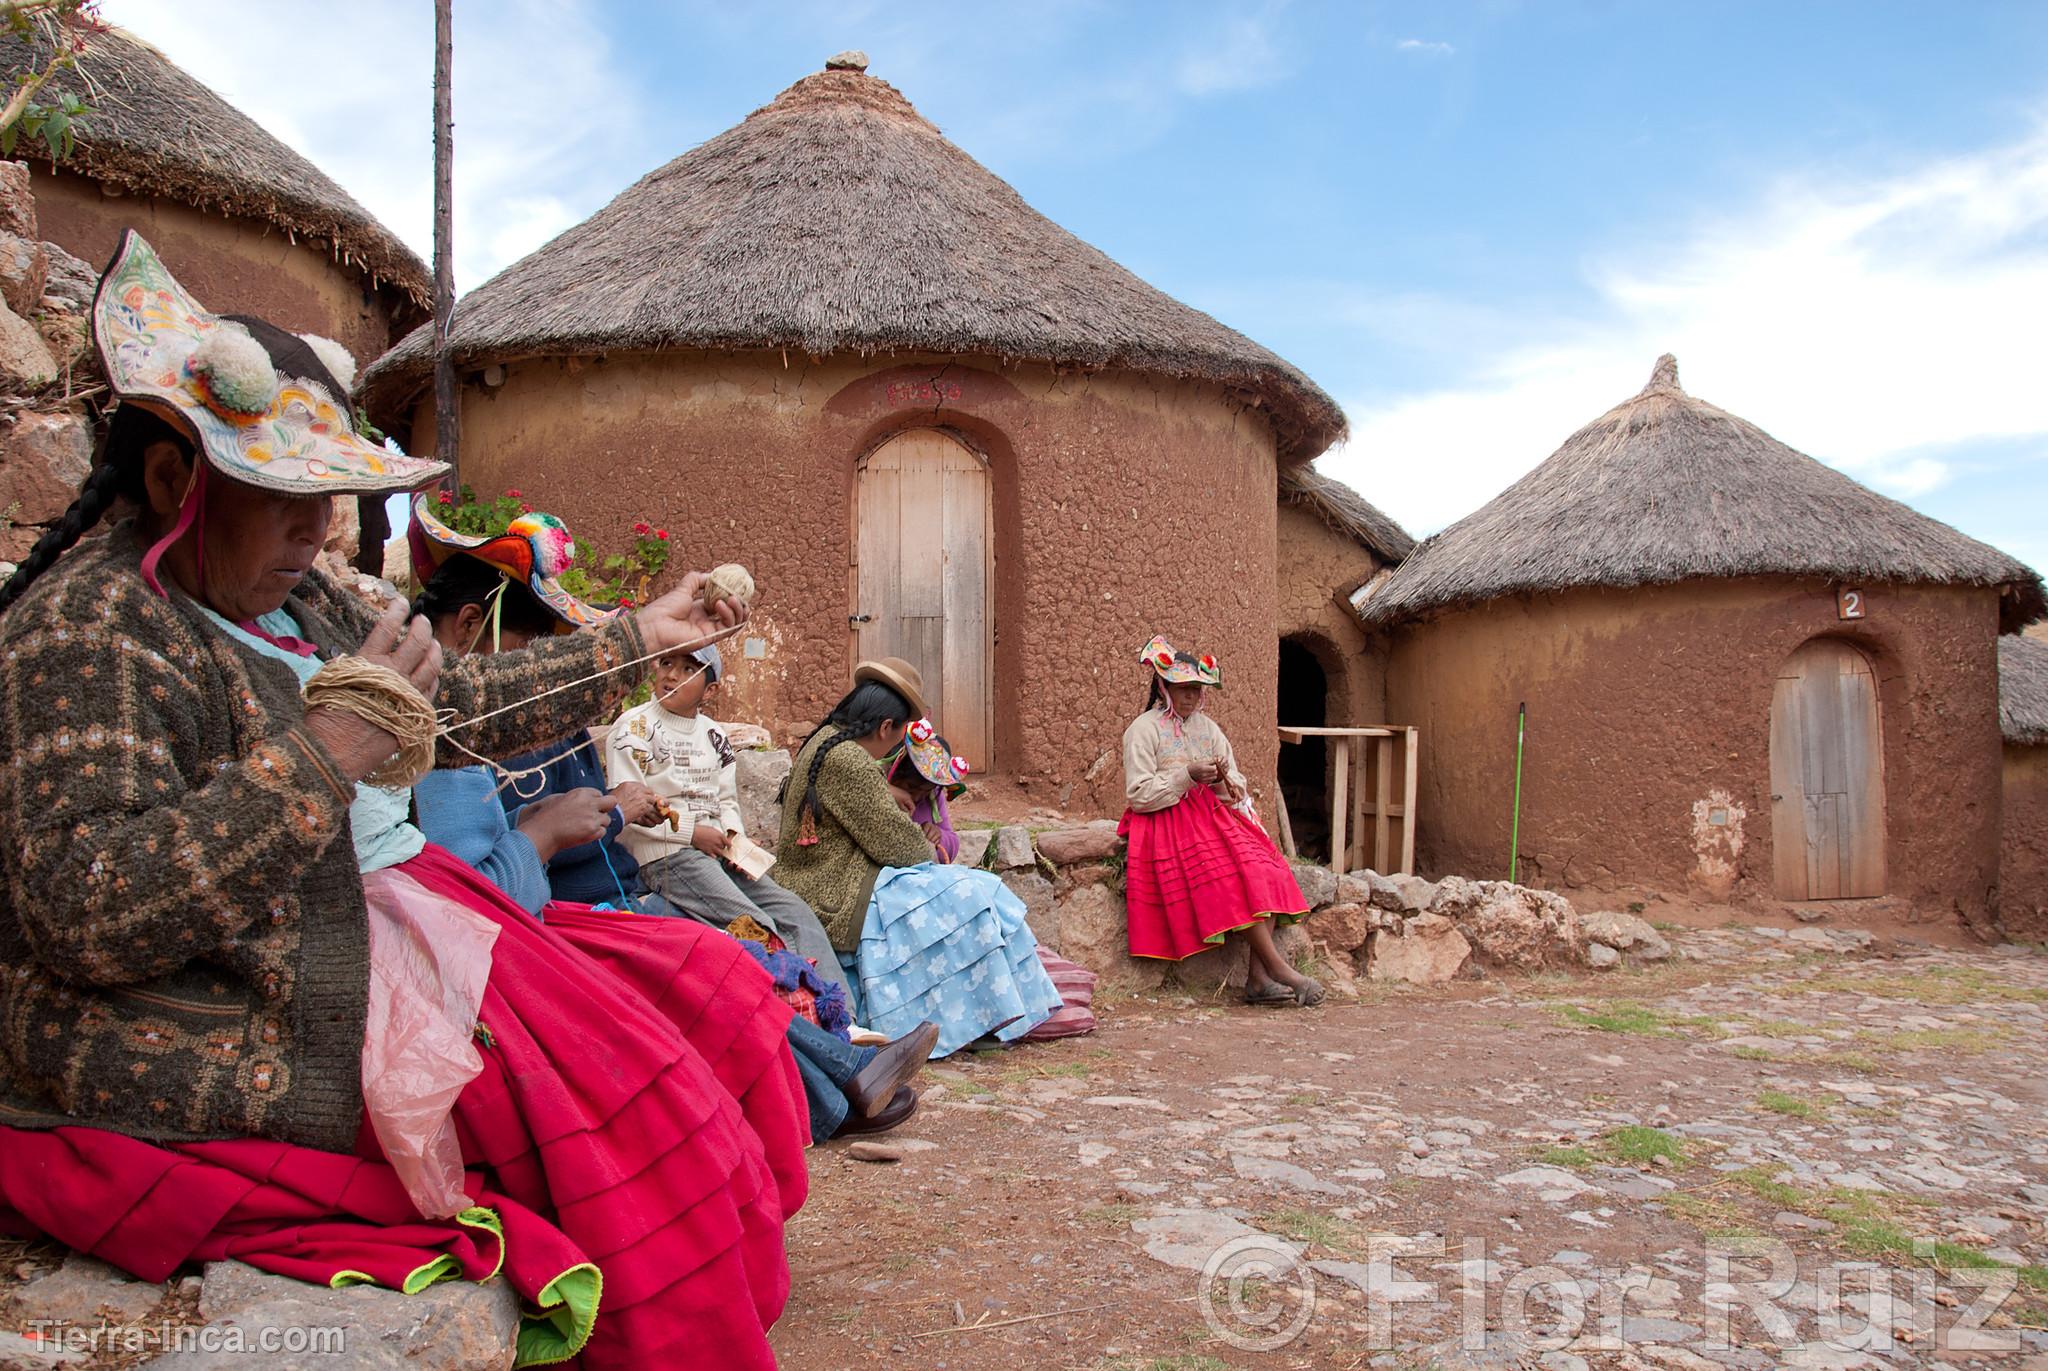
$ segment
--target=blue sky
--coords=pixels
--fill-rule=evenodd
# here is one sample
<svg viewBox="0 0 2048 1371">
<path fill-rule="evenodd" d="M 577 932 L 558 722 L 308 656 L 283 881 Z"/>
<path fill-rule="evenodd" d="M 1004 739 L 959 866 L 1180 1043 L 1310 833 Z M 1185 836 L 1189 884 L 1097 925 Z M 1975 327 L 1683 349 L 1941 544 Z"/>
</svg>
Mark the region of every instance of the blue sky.
<svg viewBox="0 0 2048 1371">
<path fill-rule="evenodd" d="M 1355 437 L 1318 463 L 1424 534 L 1475 508 L 1646 379 L 1657 352 L 1676 351 L 1686 387 L 1885 492 L 2048 567 L 2048 342 L 2048 6 L 2035 3 L 1438 3 L 1038 3 L 932 7 L 869 3 L 651 4 L 457 0 L 458 280 L 469 287 L 585 216 L 646 171 L 738 120 L 837 50 L 856 46 L 936 124 L 1048 215 L 1175 296 L 1209 311 L 1301 366 L 1346 407 Z M 106 0 L 104 8 L 316 160 L 419 250 L 429 247 L 431 11 L 425 0 L 362 0 L 342 25 L 326 3 Z M 327 40 L 344 79 L 293 79 L 276 55 Z"/>
</svg>

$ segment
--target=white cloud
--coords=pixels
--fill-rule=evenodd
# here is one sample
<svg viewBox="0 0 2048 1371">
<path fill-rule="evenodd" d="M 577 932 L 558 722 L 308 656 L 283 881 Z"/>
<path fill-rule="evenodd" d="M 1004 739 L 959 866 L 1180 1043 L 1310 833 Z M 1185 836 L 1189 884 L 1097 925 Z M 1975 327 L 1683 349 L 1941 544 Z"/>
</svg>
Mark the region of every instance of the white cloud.
<svg viewBox="0 0 2048 1371">
<path fill-rule="evenodd" d="M 429 262 L 432 254 L 432 6 L 412 0 L 361 0 L 342 11 L 306 0 L 259 4 L 238 0 L 192 0 L 173 6 L 142 0 L 104 0 L 104 17 L 135 32 L 315 163 Z M 650 150 L 641 145 L 640 99 L 620 82 L 595 6 L 584 0 L 498 0 L 493 5 L 456 7 L 454 111 L 457 285 L 466 290 L 590 213 L 637 176 L 686 145 Z"/>
<path fill-rule="evenodd" d="M 1176 86 L 1188 95 L 1201 96 L 1258 88 L 1284 77 L 1288 68 L 1272 35 L 1268 17 L 1235 16 L 1186 46 L 1173 72 Z"/>
<path fill-rule="evenodd" d="M 1397 40 L 1394 46 L 1397 51 L 1421 53 L 1427 55 L 1452 55 L 1455 51 L 1454 46 L 1448 42 L 1407 38 Z"/>
<path fill-rule="evenodd" d="M 1414 531 L 1431 532 L 1476 508 L 1543 459 L 1575 429 L 1640 388 L 1659 352 L 1676 352 L 1686 388 L 1898 498 L 1923 496 L 1951 479 L 1950 452 L 1973 443 L 2041 437 L 2048 447 L 2048 387 L 2041 384 L 2041 303 L 2048 300 L 2048 126 L 2014 145 L 1862 179 L 1787 177 L 1756 204 L 1660 242 L 1638 242 L 1585 271 L 1592 301 L 1582 314 L 1548 320 L 1543 341 L 1508 345 L 1469 364 L 1456 384 L 1425 393 L 1349 403 L 1352 443 L 1322 459 L 1322 468 L 1358 487 Z M 1470 314 L 1454 302 L 1445 313 L 1449 332 Z"/>
</svg>

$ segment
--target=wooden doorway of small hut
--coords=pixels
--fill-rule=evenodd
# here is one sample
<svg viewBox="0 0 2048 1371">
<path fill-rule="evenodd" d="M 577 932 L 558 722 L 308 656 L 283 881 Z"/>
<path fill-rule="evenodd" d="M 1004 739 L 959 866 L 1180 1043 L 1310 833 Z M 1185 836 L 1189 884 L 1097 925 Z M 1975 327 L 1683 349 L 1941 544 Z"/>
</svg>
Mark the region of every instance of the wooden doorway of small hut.
<svg viewBox="0 0 2048 1371">
<path fill-rule="evenodd" d="M 954 750 L 982 773 L 993 765 L 991 563 L 991 484 L 985 460 L 948 432 L 918 428 L 895 435 L 867 455 L 859 465 L 854 487 L 854 603 L 849 617 L 855 660 L 897 656 L 919 668 L 936 724 Z"/>
<path fill-rule="evenodd" d="M 1779 899 L 1795 901 L 1876 897 L 1885 893 L 1885 802 L 1879 697 L 1872 662 L 1853 645 L 1837 639 L 1817 638 L 1796 649 L 1779 669 L 1774 685 L 1770 737 L 1775 891 Z"/>
<path fill-rule="evenodd" d="M 1297 745 L 1280 748 L 1277 777 L 1297 852 L 1320 863 L 1330 860 L 1330 750 L 1323 736 L 1310 734 Z M 1278 725 L 1282 728 L 1320 728 L 1330 724 L 1330 679 L 1315 650 L 1301 638 L 1291 636 L 1280 639 L 1276 700 Z"/>
</svg>

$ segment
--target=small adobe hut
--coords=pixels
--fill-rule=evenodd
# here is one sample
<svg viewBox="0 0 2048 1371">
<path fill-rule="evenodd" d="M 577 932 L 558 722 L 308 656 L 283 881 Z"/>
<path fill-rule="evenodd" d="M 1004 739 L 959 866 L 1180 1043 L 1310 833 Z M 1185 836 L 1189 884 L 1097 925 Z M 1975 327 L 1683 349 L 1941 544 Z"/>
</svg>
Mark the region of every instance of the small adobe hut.
<svg viewBox="0 0 2048 1371">
<path fill-rule="evenodd" d="M 218 312 L 253 313 L 290 329 L 334 338 L 366 363 L 431 313 L 431 281 L 425 264 L 324 173 L 141 39 L 117 28 L 88 37 L 76 69 L 57 73 L 42 98 L 67 90 L 93 107 L 71 156 L 54 168 L 24 140 L 16 153 L 31 162 L 41 234 L 98 270 L 107 263 L 124 228 L 139 230 L 193 295 Z M 39 42 L 0 32 L 0 56 L 9 77 L 43 65 L 49 50 Z"/>
<path fill-rule="evenodd" d="M 1679 388 L 1675 359 L 1663 357 L 1643 391 L 1574 434 L 1553 456 L 1485 507 L 1422 544 L 1397 570 L 1353 599 L 1366 624 L 1389 638 L 1388 705 L 1392 715 L 1423 727 L 1422 863 L 1431 870 L 1505 876 L 1509 861 L 1517 708 L 1526 701 L 1529 721 L 1520 831 L 1524 879 L 1558 887 L 1649 883 L 1720 899 L 1787 901 L 1899 894 L 1985 924 L 1999 883 L 1997 638 L 2043 614 L 2042 581 L 2021 563 L 1865 487 Z"/>
<path fill-rule="evenodd" d="M 482 491 L 516 485 L 579 528 L 614 529 L 639 516 L 667 525 L 693 561 L 745 560 L 762 586 L 755 634 L 735 652 L 724 714 L 787 728 L 817 720 L 843 690 L 854 659 L 895 653 L 921 667 L 942 729 L 975 766 L 1039 803 L 1108 813 L 1121 805 L 1120 733 L 1143 702 L 1135 652 L 1155 631 L 1219 654 L 1228 686 L 1217 707 L 1252 777 L 1272 778 L 1277 475 L 1317 456 L 1344 428 L 1335 402 L 1283 359 L 1152 287 L 1030 208 L 1015 191 L 942 136 L 892 87 L 850 59 L 801 80 L 743 122 L 644 177 L 600 211 L 463 298 L 450 340 L 462 376 L 462 478 Z M 419 449 L 433 444 L 430 331 L 420 329 L 366 373 L 372 417 Z"/>
<path fill-rule="evenodd" d="M 2003 930 L 2009 938 L 2037 942 L 2048 941 L 2048 641 L 2032 636 L 2010 636 L 1999 639 L 1999 708 L 2003 745 L 2002 843 L 1999 876 L 1999 918 Z"/>
<path fill-rule="evenodd" d="M 1375 576 L 1398 564 L 1414 548 L 1414 540 L 1393 520 L 1346 485 L 1307 467 L 1281 474 L 1276 538 L 1279 650 L 1276 713 L 1282 726 L 1356 726 L 1386 723 L 1385 658 L 1372 647 L 1349 603 L 1351 595 Z M 1304 850 L 1325 853 L 1329 826 L 1330 750 L 1318 739 L 1280 749 L 1279 779 L 1290 809 L 1293 834 Z"/>
</svg>

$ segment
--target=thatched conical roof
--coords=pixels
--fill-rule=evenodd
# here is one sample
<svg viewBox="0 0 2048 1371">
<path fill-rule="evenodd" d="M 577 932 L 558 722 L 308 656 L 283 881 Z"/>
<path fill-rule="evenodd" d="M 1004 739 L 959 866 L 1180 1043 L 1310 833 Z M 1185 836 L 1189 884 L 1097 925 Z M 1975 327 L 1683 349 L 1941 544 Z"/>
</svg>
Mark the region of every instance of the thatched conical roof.
<svg viewBox="0 0 2048 1371">
<path fill-rule="evenodd" d="M 1386 625 L 1431 611 L 1520 592 L 1665 584 L 1696 579 L 1786 575 L 1886 583 L 1962 584 L 2002 587 L 2001 622 L 2008 632 L 2048 611 L 2041 578 L 2020 562 L 1863 485 L 1680 388 L 1675 357 L 1664 355 L 1643 391 L 1572 435 L 1551 457 L 1481 509 L 1423 542 L 1395 573 L 1360 590 L 1353 603 L 1367 625 Z"/>
<path fill-rule="evenodd" d="M 115 191 L 161 197 L 218 214 L 266 223 L 295 239 L 320 243 L 338 260 L 402 289 L 423 309 L 431 309 L 431 279 L 427 267 L 396 236 L 320 170 L 137 36 L 116 28 L 87 36 L 76 69 L 57 72 L 42 98 L 67 90 L 92 107 L 93 114 L 78 126 L 76 149 L 61 171 L 84 175 Z M 47 63 L 48 45 L 0 30 L 0 60 L 10 78 Z M 323 79 L 346 80 L 346 72 L 330 72 Z M 34 155 L 24 144 L 16 155 Z"/>
<path fill-rule="evenodd" d="M 829 69 L 802 79 L 737 125 L 643 177 L 595 214 L 463 297 L 450 336 L 457 363 L 471 367 L 525 357 L 668 349 L 782 349 L 820 356 L 837 352 L 974 354 L 1206 379 L 1235 391 L 1270 414 L 1283 462 L 1311 459 L 1344 432 L 1338 405 L 1298 370 L 1251 340 L 1155 289 L 1035 211 L 1009 186 L 944 137 L 893 86 L 858 69 Z M 364 396 L 373 415 L 394 421 L 430 381 L 431 330 L 423 326 L 366 372 Z"/>
<path fill-rule="evenodd" d="M 2001 731 L 2006 742 L 2032 746 L 2048 745 L 2048 641 L 2029 636 L 2007 635 L 1998 640 L 1999 691 Z"/>
<path fill-rule="evenodd" d="M 1400 525 L 1346 484 L 1306 467 L 1282 473 L 1278 484 L 1282 504 L 1299 504 L 1312 510 L 1334 529 L 1350 537 L 1372 552 L 1382 564 L 1396 565 L 1414 549 L 1415 541 Z"/>
</svg>

